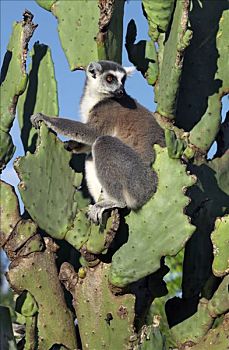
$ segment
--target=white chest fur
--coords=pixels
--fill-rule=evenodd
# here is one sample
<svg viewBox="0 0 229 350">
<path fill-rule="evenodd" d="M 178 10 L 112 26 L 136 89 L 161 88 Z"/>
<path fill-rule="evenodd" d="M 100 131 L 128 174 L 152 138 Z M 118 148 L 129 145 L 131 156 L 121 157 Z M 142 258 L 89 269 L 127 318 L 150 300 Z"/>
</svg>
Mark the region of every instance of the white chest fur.
<svg viewBox="0 0 229 350">
<path fill-rule="evenodd" d="M 85 164 L 86 180 L 88 189 L 95 202 L 97 202 L 101 194 L 102 187 L 97 176 L 96 170 L 94 162 L 92 158 L 88 158 L 87 160 L 86 158 Z"/>
<path fill-rule="evenodd" d="M 88 92 L 85 92 L 84 96 L 82 97 L 80 109 L 81 117 L 81 119 L 83 123 L 87 123 L 91 109 L 101 100 L 97 94 Z"/>
</svg>

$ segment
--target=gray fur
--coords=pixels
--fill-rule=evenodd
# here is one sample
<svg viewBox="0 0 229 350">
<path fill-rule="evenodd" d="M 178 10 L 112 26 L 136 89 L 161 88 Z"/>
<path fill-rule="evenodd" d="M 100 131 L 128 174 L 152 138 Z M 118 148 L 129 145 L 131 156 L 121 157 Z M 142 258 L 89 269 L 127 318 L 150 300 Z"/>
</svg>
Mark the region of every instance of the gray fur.
<svg viewBox="0 0 229 350">
<path fill-rule="evenodd" d="M 164 147 L 164 132 L 157 123 L 152 113 L 147 110 L 136 101 L 126 94 L 124 84 L 128 71 L 117 63 L 109 61 L 91 62 L 86 71 L 86 79 L 84 91 L 81 101 L 81 112 L 84 123 L 67 120 L 67 119 L 48 117 L 38 113 L 30 118 L 36 128 L 41 120 L 53 130 L 69 137 L 79 143 L 91 146 L 92 157 L 90 156 L 85 164 L 88 187 L 96 203 L 89 211 L 90 218 L 95 222 L 102 220 L 102 213 L 109 208 L 126 206 L 136 210 L 146 203 L 156 190 L 157 186 L 157 175 L 151 168 L 154 157 L 153 145 L 157 143 Z M 89 147 L 76 147 L 79 153 L 81 148 L 83 153 Z M 98 202 L 102 191 L 103 200 Z"/>
</svg>

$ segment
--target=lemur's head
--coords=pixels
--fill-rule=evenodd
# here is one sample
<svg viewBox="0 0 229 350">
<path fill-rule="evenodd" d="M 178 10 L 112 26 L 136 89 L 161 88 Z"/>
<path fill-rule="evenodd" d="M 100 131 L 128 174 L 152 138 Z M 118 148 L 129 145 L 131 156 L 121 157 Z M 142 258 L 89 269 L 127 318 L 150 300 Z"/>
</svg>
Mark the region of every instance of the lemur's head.
<svg viewBox="0 0 229 350">
<path fill-rule="evenodd" d="M 115 62 L 109 61 L 100 61 L 96 62 L 91 62 L 86 69 L 86 73 L 87 77 L 86 86 L 91 88 L 104 98 L 115 97 L 120 98 L 124 95 L 125 91 L 124 87 L 125 81 L 127 76 L 131 75 L 135 68 L 136 67 L 123 67 L 119 64 Z"/>
</svg>

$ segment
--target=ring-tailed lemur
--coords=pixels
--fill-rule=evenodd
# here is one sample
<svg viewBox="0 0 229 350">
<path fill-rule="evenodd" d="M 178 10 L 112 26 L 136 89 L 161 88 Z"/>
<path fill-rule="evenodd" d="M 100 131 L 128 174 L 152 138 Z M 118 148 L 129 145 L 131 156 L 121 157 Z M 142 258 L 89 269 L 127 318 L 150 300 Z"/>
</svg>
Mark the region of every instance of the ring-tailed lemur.
<svg viewBox="0 0 229 350">
<path fill-rule="evenodd" d="M 157 187 L 157 177 L 155 172 L 151 169 L 151 165 L 154 160 L 153 144 L 157 143 L 164 146 L 164 133 L 162 129 L 157 123 L 152 113 L 142 106 L 125 92 L 124 86 L 126 78 L 133 71 L 133 67 L 125 68 L 115 62 L 107 61 L 91 62 L 87 67 L 84 91 L 81 101 L 81 108 L 82 122 L 74 121 L 61 118 L 49 117 L 39 113 L 31 116 L 32 125 L 39 128 L 39 122 L 43 121 L 49 128 L 72 139 L 69 144 L 74 146 L 74 140 L 76 146 L 83 144 L 82 147 L 76 147 L 75 152 L 80 153 L 89 152 L 85 164 L 87 186 L 96 203 L 90 207 L 89 216 L 94 222 L 101 222 L 103 211 L 115 207 L 119 208 L 128 207 L 132 209 L 139 209 L 153 195 Z M 103 200 L 98 201 L 102 191 Z"/>
</svg>

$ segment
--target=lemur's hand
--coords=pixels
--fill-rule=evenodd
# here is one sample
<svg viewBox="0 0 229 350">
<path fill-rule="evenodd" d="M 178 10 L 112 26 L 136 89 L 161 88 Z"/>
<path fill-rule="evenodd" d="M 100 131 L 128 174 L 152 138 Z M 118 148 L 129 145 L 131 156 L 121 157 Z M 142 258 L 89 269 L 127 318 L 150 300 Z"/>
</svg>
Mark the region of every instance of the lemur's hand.
<svg viewBox="0 0 229 350">
<path fill-rule="evenodd" d="M 30 120 L 33 126 L 37 129 L 40 127 L 41 120 L 42 122 L 44 119 L 44 115 L 41 113 L 35 113 L 37 114 L 33 114 L 30 118 Z"/>
</svg>

